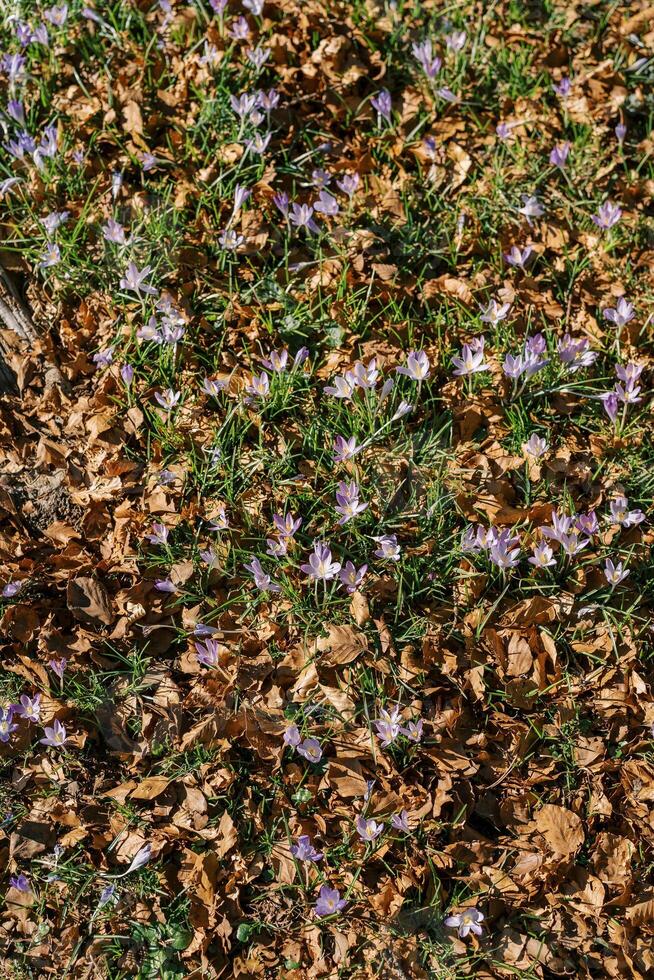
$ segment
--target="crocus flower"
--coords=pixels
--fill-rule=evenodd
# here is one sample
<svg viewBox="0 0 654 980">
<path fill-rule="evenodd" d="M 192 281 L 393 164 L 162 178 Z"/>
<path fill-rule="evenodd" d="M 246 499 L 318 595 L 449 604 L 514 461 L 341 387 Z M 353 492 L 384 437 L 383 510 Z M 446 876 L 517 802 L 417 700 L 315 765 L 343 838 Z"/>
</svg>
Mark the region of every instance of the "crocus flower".
<svg viewBox="0 0 654 980">
<path fill-rule="evenodd" d="M 394 829 L 406 833 L 411 833 L 411 829 L 408 822 L 410 816 L 405 808 L 399 813 L 393 814 L 391 817 L 391 824 Z"/>
<path fill-rule="evenodd" d="M 461 51 L 465 45 L 467 40 L 467 36 L 465 31 L 454 31 L 450 34 L 445 36 L 445 42 L 448 50 L 457 53 Z"/>
<path fill-rule="evenodd" d="M 24 584 L 21 580 L 7 583 L 3 586 L 1 594 L 2 598 L 14 598 L 21 590 Z"/>
<path fill-rule="evenodd" d="M 44 737 L 39 740 L 40 743 L 52 747 L 61 747 L 65 744 L 67 736 L 65 728 L 59 720 L 55 719 L 52 726 L 46 726 L 44 729 Z"/>
<path fill-rule="evenodd" d="M 39 722 L 40 718 L 41 704 L 40 706 L 41 694 L 37 693 L 31 698 L 27 695 L 22 695 L 18 704 L 14 706 L 15 712 L 20 716 L 33 723 Z"/>
<path fill-rule="evenodd" d="M 352 594 L 357 589 L 364 579 L 368 567 L 365 563 L 358 570 L 351 561 L 347 561 L 339 574 L 339 578 L 341 582 L 345 587 L 348 593 Z"/>
<path fill-rule="evenodd" d="M 42 269 L 50 268 L 58 264 L 61 260 L 61 255 L 59 245 L 52 242 L 48 242 L 40 256 L 38 267 Z"/>
<path fill-rule="evenodd" d="M 323 390 L 327 394 L 337 398 L 348 400 L 351 398 L 357 385 L 357 379 L 353 372 L 349 371 L 343 376 L 338 376 L 333 379 L 333 385 L 325 386 Z"/>
<path fill-rule="evenodd" d="M 147 265 L 140 270 L 133 261 L 130 261 L 125 271 L 124 277 L 120 279 L 119 284 L 120 288 L 125 290 L 134 291 L 140 298 L 143 294 L 155 296 L 158 295 L 158 290 L 146 281 L 153 269 Z"/>
<path fill-rule="evenodd" d="M 370 100 L 373 107 L 377 112 L 380 119 L 384 119 L 387 123 L 391 124 L 391 115 L 392 101 L 390 93 L 386 88 L 382 88 L 377 95 Z"/>
<path fill-rule="evenodd" d="M 176 392 L 171 389 L 166 389 L 163 393 L 159 392 L 155 392 L 155 399 L 160 406 L 167 412 L 170 413 L 179 403 L 181 396 L 181 392 Z"/>
<path fill-rule="evenodd" d="M 10 706 L 0 708 L 0 742 L 4 743 L 8 742 L 12 733 L 18 728 L 18 724 L 13 721 L 14 705 L 8 705 Z"/>
<path fill-rule="evenodd" d="M 208 637 L 204 642 L 195 642 L 195 648 L 196 658 L 199 663 L 204 666 L 211 667 L 215 666 L 218 662 L 220 649 L 218 642 Z"/>
<path fill-rule="evenodd" d="M 377 838 L 383 831 L 383 824 L 379 823 L 373 819 L 367 819 L 361 814 L 357 819 L 355 824 L 357 832 L 363 841 L 367 842 L 371 842 Z"/>
<path fill-rule="evenodd" d="M 503 255 L 508 264 L 514 267 L 518 267 L 524 270 L 532 254 L 533 250 L 532 246 L 528 245 L 521 249 L 514 244 L 508 252 Z"/>
<path fill-rule="evenodd" d="M 145 536 L 150 543 L 157 545 L 165 545 L 167 544 L 169 532 L 167 527 L 161 523 L 154 523 L 151 533 Z"/>
<path fill-rule="evenodd" d="M 334 216 L 338 214 L 340 209 L 337 201 L 327 190 L 322 190 L 318 198 L 313 205 L 315 212 L 328 216 Z"/>
<path fill-rule="evenodd" d="M 400 733 L 400 709 L 398 704 L 390 711 L 384 708 L 380 710 L 380 716 L 374 722 L 382 747 L 386 748 L 396 740 Z"/>
<path fill-rule="evenodd" d="M 444 924 L 449 928 L 456 928 L 460 938 L 466 938 L 470 932 L 477 936 L 481 935 L 483 930 L 481 924 L 484 919 L 484 914 L 474 908 L 469 908 L 459 915 L 449 916 L 444 920 Z"/>
<path fill-rule="evenodd" d="M 348 483 L 341 481 L 336 492 L 336 504 L 335 511 L 341 515 L 338 525 L 343 525 L 353 518 L 367 509 L 368 504 L 360 502 L 359 497 L 359 487 L 353 480 Z"/>
<path fill-rule="evenodd" d="M 566 98 L 569 96 L 571 89 L 571 81 L 569 77 L 563 76 L 559 83 L 554 85 L 554 90 L 557 95 L 562 98 Z"/>
<path fill-rule="evenodd" d="M 585 338 L 577 339 L 573 338 L 570 334 L 566 333 L 562 339 L 558 342 L 557 349 L 559 357 L 564 366 L 572 373 L 575 373 L 581 369 L 592 365 L 598 356 L 598 352 L 590 350 L 589 345 L 589 341 Z"/>
<path fill-rule="evenodd" d="M 619 406 L 618 396 L 612 391 L 604 394 L 601 399 L 603 407 L 611 422 L 616 423 Z"/>
<path fill-rule="evenodd" d="M 335 578 L 341 569 L 341 563 L 332 561 L 332 554 L 330 548 L 325 544 L 316 540 L 313 545 L 314 551 L 309 557 L 308 562 L 300 566 L 302 571 L 315 581 L 321 580 L 328 581 Z"/>
<path fill-rule="evenodd" d="M 116 887 L 114 883 L 111 883 L 102 890 L 98 903 L 98 909 L 102 908 L 113 900 L 116 901 L 115 895 Z"/>
<path fill-rule="evenodd" d="M 29 893 L 31 890 L 29 880 L 25 874 L 21 873 L 15 876 L 11 876 L 9 880 L 9 885 L 22 893 Z"/>
<path fill-rule="evenodd" d="M 261 372 L 260 376 L 253 374 L 250 381 L 246 385 L 246 390 L 253 398 L 264 399 L 269 395 L 270 389 L 270 380 L 266 372 Z"/>
<path fill-rule="evenodd" d="M 151 860 L 151 846 L 148 842 L 136 853 L 127 870 L 120 877 L 125 876 L 145 866 Z"/>
<path fill-rule="evenodd" d="M 287 349 L 280 349 L 282 350 L 272 351 L 265 357 L 261 359 L 261 363 L 268 369 L 280 374 L 285 372 L 288 362 L 288 358 L 289 354 Z"/>
<path fill-rule="evenodd" d="M 241 15 L 232 21 L 229 32 L 230 38 L 234 40 L 246 40 L 250 34 L 250 27 L 245 17 Z"/>
<path fill-rule="evenodd" d="M 629 510 L 628 499 L 623 496 L 619 496 L 610 502 L 610 509 L 611 519 L 616 523 L 622 526 L 627 527 L 634 526 L 642 522 L 646 517 L 640 509 Z"/>
<path fill-rule="evenodd" d="M 330 888 L 326 883 L 321 888 L 315 907 L 315 912 L 317 916 L 322 917 L 338 913 L 346 907 L 346 901 L 340 898 L 339 890 Z"/>
<path fill-rule="evenodd" d="M 322 749 L 317 739 L 313 738 L 305 738 L 297 747 L 297 752 L 310 762 L 317 763 L 322 759 Z"/>
<path fill-rule="evenodd" d="M 154 581 L 154 586 L 157 591 L 168 594 L 172 594 L 177 592 L 177 586 L 168 578 L 164 579 L 159 579 Z"/>
<path fill-rule="evenodd" d="M 47 662 L 53 672 L 58 676 L 60 680 L 63 680 L 64 673 L 67 665 L 67 658 L 62 658 L 58 660 L 56 659 L 51 659 Z"/>
<path fill-rule="evenodd" d="M 354 194 L 359 186 L 360 180 L 358 173 L 353 173 L 351 174 L 345 174 L 341 179 L 336 181 L 337 185 L 340 190 L 351 198 Z"/>
<path fill-rule="evenodd" d="M 529 223 L 531 223 L 531 219 L 541 217 L 544 213 L 544 209 L 538 198 L 532 195 L 522 195 L 523 204 L 521 208 L 518 209 L 518 212 L 526 217 Z"/>
<path fill-rule="evenodd" d="M 357 445 L 355 437 L 347 439 L 340 436 L 336 436 L 334 442 L 334 449 L 333 458 L 336 463 L 343 462 L 351 458 L 359 452 L 362 447 Z"/>
<path fill-rule="evenodd" d="M 292 538 L 302 524 L 302 517 L 295 518 L 290 512 L 283 517 L 277 514 L 273 515 L 273 523 L 280 536 L 286 538 Z"/>
<path fill-rule="evenodd" d="M 629 322 L 634 318 L 634 309 L 633 305 L 625 300 L 624 297 L 620 297 L 617 302 L 615 308 L 608 308 L 603 311 L 603 315 L 604 319 L 614 324 L 620 330 Z"/>
<path fill-rule="evenodd" d="M 372 358 L 366 366 L 361 362 L 356 362 L 352 370 L 355 380 L 356 385 L 364 389 L 371 389 L 375 387 L 379 376 L 379 371 L 376 366 L 376 358 Z"/>
<path fill-rule="evenodd" d="M 606 200 L 599 206 L 597 214 L 592 216 L 593 222 L 602 230 L 608 230 L 618 223 L 622 215 L 622 210 L 618 205 Z"/>
<path fill-rule="evenodd" d="M 373 538 L 379 545 L 378 549 L 374 552 L 375 556 L 384 559 L 395 561 L 399 561 L 400 557 L 400 547 L 398 544 L 396 535 L 393 534 L 377 536 Z"/>
<path fill-rule="evenodd" d="M 412 53 L 429 79 L 433 79 L 440 69 L 442 65 L 441 58 L 434 55 L 431 39 L 427 39 L 422 42 L 412 44 Z"/>
<path fill-rule="evenodd" d="M 567 142 L 557 145 L 551 150 L 549 158 L 550 164 L 564 170 L 570 150 L 571 143 Z"/>
<path fill-rule="evenodd" d="M 550 567 L 556 564 L 552 550 L 546 542 L 542 542 L 534 546 L 532 556 L 527 559 L 529 563 L 533 565 L 537 568 L 543 568 Z"/>
<path fill-rule="evenodd" d="M 228 383 L 223 380 L 218 380 L 205 378 L 202 383 L 201 388 L 210 398 L 217 398 L 226 388 Z"/>
<path fill-rule="evenodd" d="M 529 455 L 535 459 L 540 458 L 547 450 L 548 446 L 546 440 L 535 433 L 533 433 L 528 441 L 523 444 L 523 450 Z"/>
<path fill-rule="evenodd" d="M 295 747 L 299 746 L 302 740 L 298 727 L 292 723 L 286 729 L 283 736 L 283 740 L 285 744 L 295 748 Z"/>
<path fill-rule="evenodd" d="M 607 558 L 605 563 L 604 574 L 608 583 L 610 584 L 612 588 L 619 584 L 629 575 L 629 571 L 623 568 L 623 563 L 619 562 L 615 565 L 610 558 Z"/>
<path fill-rule="evenodd" d="M 299 229 L 305 228 L 312 233 L 318 233 L 319 227 L 313 219 L 313 215 L 314 211 L 313 207 L 303 204 L 292 203 L 289 218 L 290 222 Z"/>
<path fill-rule="evenodd" d="M 404 375 L 415 381 L 419 382 L 429 377 L 430 369 L 430 364 L 427 356 L 425 352 L 421 350 L 419 351 L 411 351 L 408 356 L 406 366 L 400 366 L 396 368 L 397 373 Z"/>
<path fill-rule="evenodd" d="M 218 242 L 221 248 L 226 251 L 235 251 L 245 243 L 245 237 L 233 229 L 222 229 L 218 236 Z"/>
<path fill-rule="evenodd" d="M 453 374 L 455 376 L 466 376 L 490 369 L 484 359 L 484 338 L 482 337 L 477 339 L 476 344 L 464 344 L 460 355 L 453 356 L 452 361 L 455 367 Z"/>
<path fill-rule="evenodd" d="M 249 564 L 245 564 L 245 569 L 251 573 L 254 579 L 255 584 L 260 591 L 277 593 L 281 591 L 281 587 L 278 583 L 274 582 L 270 576 L 264 572 L 259 560 L 256 558 L 252 558 Z"/>
<path fill-rule="evenodd" d="M 309 835 L 301 835 L 295 844 L 291 845 L 290 850 L 292 856 L 301 862 L 316 863 L 320 861 L 323 856 L 322 852 L 318 852 L 312 844 Z"/>
<path fill-rule="evenodd" d="M 483 310 L 480 318 L 482 322 L 486 322 L 494 326 L 505 319 L 511 308 L 511 303 L 507 303 L 499 304 L 495 299 L 491 299 L 485 310 Z"/>
<path fill-rule="evenodd" d="M 622 123 L 618 123 L 615 128 L 615 134 L 616 138 L 621 145 L 624 141 L 625 137 L 626 137 L 627 129 L 626 125 Z"/>
</svg>

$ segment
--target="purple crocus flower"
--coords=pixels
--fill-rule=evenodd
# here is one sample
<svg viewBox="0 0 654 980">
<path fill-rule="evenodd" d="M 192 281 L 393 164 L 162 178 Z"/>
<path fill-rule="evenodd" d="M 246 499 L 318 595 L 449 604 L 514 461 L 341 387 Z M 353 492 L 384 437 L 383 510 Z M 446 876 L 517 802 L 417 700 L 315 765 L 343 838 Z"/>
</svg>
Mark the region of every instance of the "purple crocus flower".
<svg viewBox="0 0 654 980">
<path fill-rule="evenodd" d="M 179 404 L 181 397 L 181 392 L 176 392 L 172 389 L 168 388 L 163 392 L 155 392 L 155 399 L 160 406 L 168 413 L 172 412 L 175 407 Z"/>
<path fill-rule="evenodd" d="M 14 706 L 15 712 L 20 716 L 33 723 L 39 722 L 41 708 L 40 704 L 41 694 L 37 693 L 31 698 L 27 695 L 22 695 L 18 704 Z"/>
<path fill-rule="evenodd" d="M 0 708 L 0 743 L 8 743 L 12 733 L 18 729 L 18 724 L 13 721 L 14 705 L 8 705 L 10 706 Z"/>
<path fill-rule="evenodd" d="M 571 89 L 571 81 L 569 77 L 563 76 L 559 83 L 554 85 L 554 90 L 557 95 L 562 98 L 566 98 L 569 96 Z"/>
<path fill-rule="evenodd" d="M 341 179 L 336 181 L 337 185 L 340 190 L 351 198 L 356 191 L 360 183 L 359 173 L 346 174 Z"/>
<path fill-rule="evenodd" d="M 107 241 L 114 244 L 122 245 L 126 245 L 128 242 L 123 226 L 113 218 L 109 218 L 102 228 L 103 237 Z"/>
<path fill-rule="evenodd" d="M 131 385 L 134 377 L 134 369 L 131 364 L 125 363 L 120 368 L 120 375 L 122 379 L 125 386 L 128 387 Z"/>
<path fill-rule="evenodd" d="M 259 560 L 253 557 L 249 564 L 245 564 L 244 568 L 252 574 L 256 586 L 260 591 L 267 592 L 276 593 L 281 591 L 281 587 L 278 583 L 274 582 L 270 576 L 264 572 Z"/>
<path fill-rule="evenodd" d="M 296 747 L 299 754 L 312 763 L 318 763 L 322 758 L 322 749 L 317 739 L 313 738 L 306 738 Z"/>
<path fill-rule="evenodd" d="M 288 218 L 289 200 L 288 194 L 284 192 L 278 192 L 272 198 L 273 202 L 284 218 Z"/>
<path fill-rule="evenodd" d="M 386 748 L 396 740 L 399 735 L 401 730 L 400 723 L 400 709 L 398 704 L 390 712 L 387 708 L 380 709 L 380 717 L 375 719 L 374 723 L 378 736 L 383 747 Z"/>
<path fill-rule="evenodd" d="M 610 230 L 616 224 L 617 224 L 622 216 L 622 210 L 618 205 L 610 201 L 605 201 L 600 206 L 596 215 L 591 216 L 593 221 L 601 230 Z"/>
<path fill-rule="evenodd" d="M 295 518 L 289 511 L 283 518 L 277 514 L 273 515 L 273 523 L 280 537 L 288 538 L 292 538 L 302 524 L 302 517 Z"/>
<path fill-rule="evenodd" d="M 430 371 L 430 365 L 428 357 L 424 351 L 411 351 L 408 356 L 406 366 L 401 366 L 396 368 L 397 373 L 408 377 L 415 381 L 420 382 L 429 377 Z"/>
<path fill-rule="evenodd" d="M 641 510 L 629 510 L 628 499 L 623 496 L 619 496 L 611 501 L 610 506 L 611 519 L 616 523 L 624 527 L 636 526 L 644 520 L 645 516 Z"/>
<path fill-rule="evenodd" d="M 219 659 L 220 647 L 218 642 L 209 637 L 203 642 L 195 642 L 195 650 L 197 662 L 204 666 L 212 667 L 217 664 Z"/>
<path fill-rule="evenodd" d="M 431 39 L 426 39 L 422 42 L 412 44 L 412 53 L 422 68 L 425 74 L 429 79 L 433 79 L 440 70 L 442 63 L 442 59 L 434 54 Z"/>
<path fill-rule="evenodd" d="M 627 126 L 621 122 L 616 125 L 615 130 L 615 135 L 620 145 L 624 142 L 627 132 Z"/>
<path fill-rule="evenodd" d="M 312 844 L 309 835 L 301 835 L 295 844 L 291 845 L 290 849 L 291 855 L 299 861 L 310 863 L 316 863 L 320 861 L 323 856 L 322 852 L 318 852 Z"/>
<path fill-rule="evenodd" d="M 17 875 L 9 877 L 9 885 L 22 893 L 28 893 L 32 890 L 28 878 L 25 874 L 21 873 Z"/>
<path fill-rule="evenodd" d="M 59 748 L 65 744 L 67 737 L 65 728 L 59 720 L 55 719 L 52 726 L 46 726 L 44 729 L 44 737 L 38 741 L 47 746 Z"/>
<path fill-rule="evenodd" d="M 390 93 L 386 88 L 382 88 L 375 97 L 371 98 L 371 104 L 377 112 L 380 119 L 384 119 L 387 123 L 391 124 L 391 115 L 392 101 Z"/>
<path fill-rule="evenodd" d="M 375 556 L 386 560 L 399 561 L 400 557 L 400 548 L 395 534 L 385 535 L 377 536 L 373 538 L 379 545 L 378 549 L 374 553 Z"/>
<path fill-rule="evenodd" d="M 157 296 L 159 291 L 146 281 L 152 272 L 152 268 L 147 265 L 140 270 L 132 260 L 127 265 L 124 276 L 120 279 L 119 284 L 120 288 L 125 290 L 134 291 L 140 298 L 143 294 L 148 295 Z"/>
<path fill-rule="evenodd" d="M 528 563 L 532 564 L 537 568 L 543 568 L 550 567 L 556 564 L 551 547 L 545 542 L 541 542 L 533 547 L 532 556 L 527 559 Z"/>
<path fill-rule="evenodd" d="M 169 531 L 165 525 L 161 523 L 154 523 L 151 534 L 145 535 L 147 541 L 155 545 L 166 545 L 168 541 Z"/>
<path fill-rule="evenodd" d="M 518 267 L 524 270 L 532 254 L 533 250 L 532 246 L 528 245 L 521 249 L 514 244 L 508 252 L 503 255 L 508 264 L 514 267 Z"/>
<path fill-rule="evenodd" d="M 313 546 L 315 551 L 309 556 L 308 562 L 300 566 L 302 571 L 311 579 L 315 581 L 322 580 L 326 582 L 335 578 L 341 570 L 341 563 L 332 561 L 332 554 L 328 545 L 319 541 L 315 541 Z"/>
<path fill-rule="evenodd" d="M 481 923 L 484 921 L 484 914 L 474 908 L 469 908 L 459 915 L 449 916 L 444 920 L 444 924 L 449 928 L 456 928 L 460 938 L 466 938 L 470 932 L 477 936 L 481 936 L 483 931 Z"/>
<path fill-rule="evenodd" d="M 571 145 L 568 141 L 555 146 L 550 152 L 549 161 L 550 164 L 561 169 L 565 168 Z"/>
<path fill-rule="evenodd" d="M 24 584 L 24 581 L 14 581 L 5 584 L 2 589 L 2 598 L 8 598 L 6 599 L 14 598 L 21 590 Z"/>
<path fill-rule="evenodd" d="M 299 229 L 304 228 L 309 232 L 314 233 L 318 233 L 319 229 L 318 225 L 313 219 L 313 215 L 314 211 L 313 207 L 303 204 L 292 203 L 291 208 L 291 212 L 289 216 L 289 221 Z"/>
<path fill-rule="evenodd" d="M 365 564 L 358 569 L 351 561 L 347 561 L 339 573 L 339 579 L 350 595 L 357 589 L 364 579 L 368 566 Z"/>
<path fill-rule="evenodd" d="M 302 740 L 298 727 L 292 723 L 285 730 L 283 738 L 284 743 L 289 746 L 295 748 L 299 746 Z"/>
<path fill-rule="evenodd" d="M 321 888 L 315 907 L 315 914 L 320 917 L 336 914 L 342 911 L 346 906 L 346 901 L 340 898 L 339 890 L 330 888 L 326 883 Z"/>
<path fill-rule="evenodd" d="M 453 372 L 453 376 L 466 376 L 490 369 L 484 359 L 484 337 L 479 337 L 469 344 L 464 344 L 460 355 L 453 356 L 452 361 L 455 368 Z"/>
<path fill-rule="evenodd" d="M 336 492 L 336 504 L 335 511 L 341 515 L 338 525 L 343 525 L 359 514 L 363 512 L 367 509 L 368 505 L 359 501 L 359 487 L 353 480 L 348 483 L 341 481 Z"/>
<path fill-rule="evenodd" d="M 629 571 L 624 569 L 622 561 L 615 564 L 613 562 L 610 558 L 607 558 L 605 563 L 604 574 L 609 585 L 613 588 L 620 583 L 629 575 Z"/>
<path fill-rule="evenodd" d="M 327 190 L 322 190 L 319 195 L 318 199 L 314 202 L 313 207 L 316 212 L 328 216 L 334 216 L 338 214 L 340 209 L 337 201 Z"/>
<path fill-rule="evenodd" d="M 62 658 L 60 659 L 49 659 L 48 664 L 52 670 L 60 680 L 63 680 L 64 674 L 67 664 L 67 658 Z"/>
<path fill-rule="evenodd" d="M 341 436 L 336 436 L 334 442 L 334 449 L 333 458 L 336 463 L 343 462 L 350 459 L 363 448 L 357 444 L 355 436 L 347 439 Z"/>
<path fill-rule="evenodd" d="M 404 809 L 398 813 L 391 815 L 391 825 L 395 830 L 406 833 L 411 833 L 411 829 L 409 823 L 409 815 L 406 809 Z"/>
<path fill-rule="evenodd" d="M 361 814 L 357 819 L 355 824 L 357 832 L 363 841 L 369 843 L 376 839 L 383 831 L 383 824 L 379 823 L 373 819 L 367 819 Z"/>
<path fill-rule="evenodd" d="M 608 308 L 603 311 L 603 315 L 604 319 L 614 324 L 620 330 L 629 322 L 634 318 L 634 308 L 632 304 L 626 301 L 624 297 L 620 297 L 617 302 L 615 308 Z"/>
</svg>

